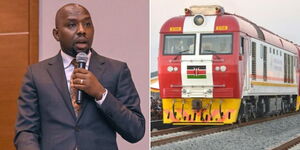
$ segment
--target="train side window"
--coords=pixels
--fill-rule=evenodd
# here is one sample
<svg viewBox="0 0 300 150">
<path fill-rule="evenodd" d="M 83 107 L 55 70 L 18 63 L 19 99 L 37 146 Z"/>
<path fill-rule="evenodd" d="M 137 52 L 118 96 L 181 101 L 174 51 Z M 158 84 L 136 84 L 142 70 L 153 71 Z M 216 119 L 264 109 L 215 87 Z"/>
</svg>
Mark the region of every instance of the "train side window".
<svg viewBox="0 0 300 150">
<path fill-rule="evenodd" d="M 269 51 L 270 55 L 272 52 L 272 48 L 270 47 L 269 49 L 270 53 Z"/>
<path fill-rule="evenodd" d="M 273 47 L 273 54 L 275 54 L 275 49 Z"/>
<path fill-rule="evenodd" d="M 245 39 L 246 38 L 242 37 L 240 39 L 240 55 L 243 55 L 244 53 L 245 48 L 244 43 L 245 43 Z"/>
</svg>

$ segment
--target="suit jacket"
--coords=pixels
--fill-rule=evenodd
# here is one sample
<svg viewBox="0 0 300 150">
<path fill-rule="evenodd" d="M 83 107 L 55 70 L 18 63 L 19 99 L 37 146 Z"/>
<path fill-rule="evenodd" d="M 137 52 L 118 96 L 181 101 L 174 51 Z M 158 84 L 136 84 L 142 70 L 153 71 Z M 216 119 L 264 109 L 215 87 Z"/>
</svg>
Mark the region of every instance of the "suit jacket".
<svg viewBox="0 0 300 150">
<path fill-rule="evenodd" d="M 83 103 L 78 117 L 76 117 L 73 109 L 65 75 L 62 59 L 60 54 L 36 64 L 29 66 L 23 82 L 18 100 L 18 115 L 16 125 L 16 135 L 14 140 L 17 150 L 74 150 L 76 146 L 78 150 L 112 150 L 117 149 L 116 136 L 116 131 L 126 140 L 133 143 L 138 141 L 144 136 L 145 128 L 145 120 L 140 109 L 140 100 L 137 92 L 131 77 L 130 71 L 125 63 L 104 57 L 97 54 L 96 52 L 92 51 L 89 69 L 97 78 L 102 85 L 109 91 L 104 102 L 100 106 L 95 102 L 94 98 L 87 95 L 84 96 Z"/>
</svg>

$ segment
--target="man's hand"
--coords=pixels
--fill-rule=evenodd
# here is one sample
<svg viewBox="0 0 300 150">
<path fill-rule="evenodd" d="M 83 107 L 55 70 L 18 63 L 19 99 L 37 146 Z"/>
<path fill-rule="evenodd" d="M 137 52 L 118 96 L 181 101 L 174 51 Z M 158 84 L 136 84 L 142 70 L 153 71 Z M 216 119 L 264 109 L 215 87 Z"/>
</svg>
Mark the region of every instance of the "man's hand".
<svg viewBox="0 0 300 150">
<path fill-rule="evenodd" d="M 71 77 L 71 87 L 82 90 L 89 95 L 94 97 L 98 100 L 100 100 L 101 99 L 103 94 L 105 91 L 104 87 L 99 82 L 95 76 L 89 71 L 81 68 L 76 68 L 73 73 Z"/>
</svg>

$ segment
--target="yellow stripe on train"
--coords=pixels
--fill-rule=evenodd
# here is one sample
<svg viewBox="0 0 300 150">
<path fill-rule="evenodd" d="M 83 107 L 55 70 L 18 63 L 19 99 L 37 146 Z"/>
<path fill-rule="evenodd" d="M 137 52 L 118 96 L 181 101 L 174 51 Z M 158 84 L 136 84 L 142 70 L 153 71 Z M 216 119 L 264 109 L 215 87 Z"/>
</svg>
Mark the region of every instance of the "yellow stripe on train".
<svg viewBox="0 0 300 150">
<path fill-rule="evenodd" d="M 183 99 L 178 98 L 174 99 L 162 99 L 163 105 L 163 119 L 164 123 L 169 123 L 176 125 L 218 125 L 231 124 L 236 122 L 241 102 L 241 99 L 228 98 L 224 99 L 220 99 L 216 98 L 212 99 L 203 98 L 193 99 L 191 98 L 187 99 Z M 201 109 L 196 110 L 192 108 L 192 100 L 201 100 Z"/>
<path fill-rule="evenodd" d="M 297 96 L 297 102 L 296 107 L 296 111 L 299 111 L 300 109 L 300 96 Z"/>
<path fill-rule="evenodd" d="M 281 87 L 297 87 L 297 84 L 284 84 L 274 83 L 260 82 L 256 82 L 252 81 L 251 83 L 252 85 L 261 86 L 266 86 Z"/>
</svg>

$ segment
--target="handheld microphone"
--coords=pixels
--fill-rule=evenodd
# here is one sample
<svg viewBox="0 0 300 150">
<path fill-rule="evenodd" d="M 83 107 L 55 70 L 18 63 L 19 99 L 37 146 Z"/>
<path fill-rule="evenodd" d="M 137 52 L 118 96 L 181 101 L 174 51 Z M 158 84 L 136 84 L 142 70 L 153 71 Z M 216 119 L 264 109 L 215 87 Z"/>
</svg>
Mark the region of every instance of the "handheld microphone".
<svg viewBox="0 0 300 150">
<path fill-rule="evenodd" d="M 87 54 L 83 52 L 79 52 L 76 56 L 76 61 L 78 64 L 78 68 L 82 68 L 85 69 L 86 63 L 88 59 L 88 58 Z M 83 92 L 82 90 L 78 90 L 76 99 L 76 103 L 78 104 L 82 104 L 83 96 Z"/>
</svg>

